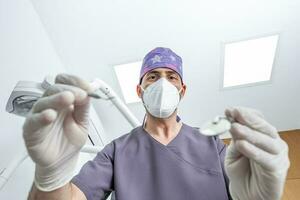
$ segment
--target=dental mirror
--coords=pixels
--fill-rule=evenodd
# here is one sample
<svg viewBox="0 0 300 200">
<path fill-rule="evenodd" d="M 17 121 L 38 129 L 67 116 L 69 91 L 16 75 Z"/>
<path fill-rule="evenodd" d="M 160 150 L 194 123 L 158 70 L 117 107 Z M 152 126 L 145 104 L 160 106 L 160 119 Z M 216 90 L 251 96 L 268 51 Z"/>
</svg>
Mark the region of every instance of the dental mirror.
<svg viewBox="0 0 300 200">
<path fill-rule="evenodd" d="M 223 134 L 229 131 L 231 127 L 231 123 L 233 122 L 233 119 L 223 116 L 216 116 L 214 119 L 203 124 L 200 128 L 200 132 L 202 135 L 209 136 L 214 136 Z"/>
</svg>

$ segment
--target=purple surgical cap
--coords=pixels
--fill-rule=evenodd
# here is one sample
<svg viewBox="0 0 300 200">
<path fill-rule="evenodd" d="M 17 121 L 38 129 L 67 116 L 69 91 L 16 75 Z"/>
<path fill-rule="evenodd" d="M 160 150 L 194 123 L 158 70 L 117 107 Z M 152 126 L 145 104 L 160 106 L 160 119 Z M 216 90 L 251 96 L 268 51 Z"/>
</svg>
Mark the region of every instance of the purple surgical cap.
<svg viewBox="0 0 300 200">
<path fill-rule="evenodd" d="M 157 47 L 151 51 L 144 57 L 140 73 L 140 84 L 144 75 L 148 72 L 154 69 L 159 68 L 168 68 L 173 70 L 179 74 L 182 81 L 183 80 L 182 65 L 182 61 L 181 57 L 180 57 L 170 49 L 169 48 L 161 47 Z"/>
</svg>

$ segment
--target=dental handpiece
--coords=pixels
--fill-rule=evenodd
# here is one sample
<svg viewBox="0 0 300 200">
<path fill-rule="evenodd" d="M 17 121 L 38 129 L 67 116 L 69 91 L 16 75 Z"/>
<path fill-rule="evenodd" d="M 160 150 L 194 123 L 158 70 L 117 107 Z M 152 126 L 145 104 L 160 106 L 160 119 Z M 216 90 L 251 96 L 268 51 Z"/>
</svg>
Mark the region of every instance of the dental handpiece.
<svg viewBox="0 0 300 200">
<path fill-rule="evenodd" d="M 86 94 L 90 97 L 97 99 L 101 99 L 101 96 L 94 92 L 93 92 Z"/>
</svg>

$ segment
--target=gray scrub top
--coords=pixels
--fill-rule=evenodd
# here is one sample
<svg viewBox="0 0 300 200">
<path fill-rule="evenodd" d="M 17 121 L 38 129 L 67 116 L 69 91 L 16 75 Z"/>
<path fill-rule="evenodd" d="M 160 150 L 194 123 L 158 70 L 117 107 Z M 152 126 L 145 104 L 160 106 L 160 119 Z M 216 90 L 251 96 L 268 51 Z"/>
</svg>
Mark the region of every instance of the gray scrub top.
<svg viewBox="0 0 300 200">
<path fill-rule="evenodd" d="M 115 196 L 116 200 L 226 200 L 230 199 L 230 195 L 228 191 L 228 180 L 224 171 L 224 159 L 226 147 L 222 141 L 216 137 L 209 137 L 199 134 L 199 129 L 183 124 L 177 136 L 167 145 L 163 145 L 146 132 L 142 126 L 135 128 L 129 133 L 118 138 L 107 144 L 104 148 L 93 160 L 86 163 L 72 181 L 84 193 L 88 200 L 95 200 L 106 199 L 112 191 L 115 191 Z"/>
</svg>

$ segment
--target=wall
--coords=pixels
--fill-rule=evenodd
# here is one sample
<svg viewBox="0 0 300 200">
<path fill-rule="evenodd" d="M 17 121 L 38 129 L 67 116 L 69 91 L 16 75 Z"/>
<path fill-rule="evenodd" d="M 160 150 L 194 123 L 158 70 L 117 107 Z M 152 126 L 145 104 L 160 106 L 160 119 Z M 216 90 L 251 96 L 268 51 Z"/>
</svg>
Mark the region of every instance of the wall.
<svg viewBox="0 0 300 200">
<path fill-rule="evenodd" d="M 4 0 L 0 0 L 0 78 L 0 88 L 1 92 L 0 99 L 0 119 L 1 123 L 0 134 L 0 169 L 6 167 L 18 153 L 25 150 L 22 138 L 22 126 L 24 119 L 15 115 L 7 113 L 5 110 L 7 100 L 17 81 L 22 80 L 42 81 L 46 74 L 55 74 L 64 71 L 64 67 L 55 51 L 49 38 L 42 25 L 39 17 L 35 11 L 30 1 L 26 0 L 16 0 L 12 1 Z M 27 193 L 32 183 L 34 170 L 34 166 L 31 160 L 27 158 L 0 193 L 0 199 L 26 199 Z"/>
</svg>

